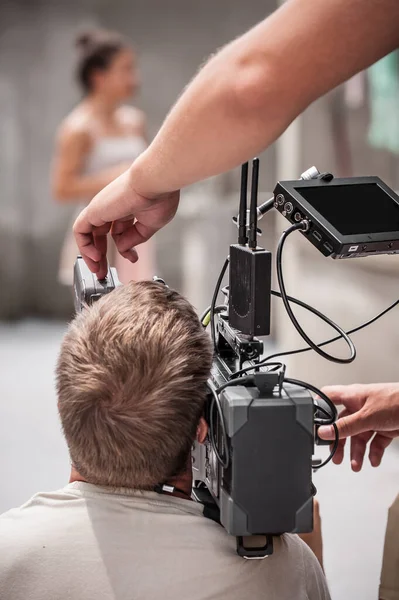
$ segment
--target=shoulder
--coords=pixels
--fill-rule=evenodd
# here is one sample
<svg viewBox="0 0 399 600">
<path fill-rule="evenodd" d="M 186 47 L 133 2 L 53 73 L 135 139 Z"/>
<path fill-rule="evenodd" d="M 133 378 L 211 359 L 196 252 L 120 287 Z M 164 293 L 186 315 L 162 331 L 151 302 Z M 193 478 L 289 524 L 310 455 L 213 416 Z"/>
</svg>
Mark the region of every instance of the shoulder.
<svg viewBox="0 0 399 600">
<path fill-rule="evenodd" d="M 306 543 L 301 540 L 298 535 L 291 535 L 285 537 L 293 538 L 300 549 L 302 557 L 303 573 L 304 579 L 309 600 L 330 600 L 330 596 L 325 576 L 318 560 L 313 552 Z"/>
<path fill-rule="evenodd" d="M 83 503 L 81 497 L 63 488 L 52 492 L 40 492 L 36 494 L 19 507 L 11 509 L 0 515 L 0 543 L 4 544 L 8 538 L 12 540 L 14 536 L 18 535 L 25 538 L 29 538 L 32 532 L 43 531 L 54 528 L 54 521 L 59 521 L 59 523 L 63 523 L 65 516 L 70 514 L 70 510 Z"/>
<path fill-rule="evenodd" d="M 19 545 L 21 538 L 25 539 L 27 535 L 27 531 L 30 529 L 30 525 L 32 521 L 32 512 L 31 508 L 35 497 L 33 497 L 23 505 L 19 507 L 13 508 L 0 515 L 0 548 L 4 548 L 6 546 L 13 546 L 13 539 Z M 0 556 L 2 553 L 0 549 Z"/>
<path fill-rule="evenodd" d="M 217 596 L 215 590 L 225 590 L 227 585 L 234 591 L 231 598 L 256 597 L 295 598 L 299 600 L 330 600 L 324 576 L 316 558 L 298 536 L 287 534 L 273 538 L 274 544 L 274 553 L 263 560 L 246 560 L 238 556 L 236 552 L 236 539 L 228 534 L 221 526 L 203 517 L 201 522 L 198 518 L 189 535 L 195 540 L 203 555 L 199 559 L 208 577 L 206 581 L 212 581 L 213 595 Z"/>
<path fill-rule="evenodd" d="M 89 149 L 92 143 L 93 136 L 90 121 L 85 113 L 76 109 L 62 121 L 58 129 L 56 138 L 59 145 L 78 146 Z"/>
<path fill-rule="evenodd" d="M 9 510 L 0 515 L 0 520 L 12 519 L 16 517 L 24 516 L 30 514 L 30 510 L 39 509 L 43 507 L 47 509 L 55 505 L 59 505 L 68 501 L 79 499 L 81 499 L 81 495 L 69 486 L 52 491 L 44 492 L 39 492 L 30 497 L 27 501 L 20 506 Z"/>
</svg>

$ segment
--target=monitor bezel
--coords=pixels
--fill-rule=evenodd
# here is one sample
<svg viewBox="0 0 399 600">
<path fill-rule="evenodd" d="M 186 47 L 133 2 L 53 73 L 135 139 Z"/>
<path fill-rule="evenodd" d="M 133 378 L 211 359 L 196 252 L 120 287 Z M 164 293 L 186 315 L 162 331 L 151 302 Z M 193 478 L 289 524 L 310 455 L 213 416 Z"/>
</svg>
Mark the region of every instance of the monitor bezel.
<svg viewBox="0 0 399 600">
<path fill-rule="evenodd" d="M 346 186 L 355 186 L 361 184 L 376 184 L 399 206 L 399 196 L 384 183 L 379 177 L 373 176 L 367 176 L 365 177 L 343 178 L 335 178 L 328 182 L 321 179 L 282 181 L 278 183 L 275 189 L 275 193 L 281 193 L 281 187 L 295 202 L 295 208 L 303 207 L 305 216 L 318 223 L 341 245 L 352 245 L 364 243 L 390 241 L 399 239 L 399 230 L 389 231 L 377 233 L 367 232 L 360 234 L 342 234 L 297 191 L 301 188 L 316 188 Z"/>
</svg>

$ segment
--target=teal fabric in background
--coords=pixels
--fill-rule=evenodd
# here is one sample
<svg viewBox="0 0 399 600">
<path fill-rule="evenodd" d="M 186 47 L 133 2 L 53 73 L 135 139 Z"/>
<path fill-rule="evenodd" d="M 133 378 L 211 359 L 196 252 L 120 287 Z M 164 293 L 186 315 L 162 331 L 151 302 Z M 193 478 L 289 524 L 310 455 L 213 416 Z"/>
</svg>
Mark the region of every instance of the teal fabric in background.
<svg viewBox="0 0 399 600">
<path fill-rule="evenodd" d="M 388 150 L 395 154 L 399 155 L 399 51 L 398 49 L 369 68 L 368 75 L 370 98 L 370 122 L 368 135 L 368 139 L 371 146 L 375 148 Z"/>
</svg>

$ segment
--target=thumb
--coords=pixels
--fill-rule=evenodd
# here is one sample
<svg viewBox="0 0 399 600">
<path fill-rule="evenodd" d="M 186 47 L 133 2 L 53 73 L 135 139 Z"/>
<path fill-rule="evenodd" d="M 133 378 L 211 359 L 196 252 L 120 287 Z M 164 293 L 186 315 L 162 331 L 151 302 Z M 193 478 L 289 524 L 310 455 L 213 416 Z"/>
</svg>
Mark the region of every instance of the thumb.
<svg viewBox="0 0 399 600">
<path fill-rule="evenodd" d="M 369 430 L 369 427 L 365 421 L 364 415 L 360 411 L 353 414 L 345 416 L 339 419 L 335 423 L 337 427 L 340 439 L 359 434 Z M 325 440 L 333 440 L 335 437 L 334 426 L 330 425 L 328 426 L 323 426 L 319 427 L 318 432 L 319 437 Z"/>
</svg>

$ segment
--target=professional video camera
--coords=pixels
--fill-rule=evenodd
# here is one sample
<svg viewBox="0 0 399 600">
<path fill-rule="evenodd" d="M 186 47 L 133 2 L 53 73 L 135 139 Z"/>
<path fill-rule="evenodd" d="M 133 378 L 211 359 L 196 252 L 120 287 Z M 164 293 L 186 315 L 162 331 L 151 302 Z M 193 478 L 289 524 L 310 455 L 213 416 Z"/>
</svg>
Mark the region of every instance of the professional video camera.
<svg viewBox="0 0 399 600">
<path fill-rule="evenodd" d="M 255 158 L 252 164 L 251 200 L 247 211 L 248 162 L 242 168 L 240 206 L 237 222 L 239 243 L 232 245 L 217 282 L 211 305 L 200 318 L 204 327 L 210 326 L 215 352 L 211 375 L 208 382 L 209 394 L 205 415 L 209 425 L 209 434 L 205 444 L 194 444 L 192 455 L 193 467 L 193 497 L 204 504 L 204 515 L 220 522 L 231 535 L 236 536 L 238 555 L 248 558 L 263 558 L 273 552 L 273 536 L 286 532 L 303 533 L 313 530 L 313 497 L 316 490 L 312 481 L 312 471 L 330 462 L 338 445 L 338 432 L 334 422 L 337 416 L 335 407 L 327 396 L 311 384 L 286 377 L 285 365 L 276 360 L 285 355 L 313 350 L 327 359 L 344 365 L 355 360 L 356 349 L 349 335 L 375 321 L 398 304 L 399 300 L 367 322 L 347 332 L 313 307 L 287 294 L 282 269 L 283 250 L 287 237 L 298 230 L 324 255 L 336 258 L 346 258 L 399 252 L 399 197 L 376 177 L 338 179 L 313 167 L 303 174 L 300 180 L 278 182 L 271 199 L 257 207 L 259 163 Z M 263 357 L 263 342 L 257 337 L 269 335 L 271 295 L 281 298 L 290 319 L 307 344 L 304 348 Z M 98 281 L 79 256 L 75 266 L 75 306 L 78 311 L 120 285 L 115 269 L 110 269 L 106 280 Z M 280 292 L 271 290 L 272 254 L 257 245 L 258 220 L 274 206 L 292 225 L 281 235 L 276 254 L 276 269 Z M 321 343 L 315 343 L 306 333 L 296 319 L 291 303 L 307 309 L 333 328 L 338 335 Z M 326 444 L 317 437 L 318 426 L 331 423 L 337 433 L 330 454 L 324 462 L 312 459 L 315 444 Z M 342 338 L 349 346 L 349 356 L 342 358 L 330 354 L 322 348 Z M 259 535 L 267 542 L 261 547 L 247 546 L 246 537 Z M 221 289 L 222 281 L 229 265 L 229 285 Z M 217 304 L 220 290 L 225 294 L 224 304 Z"/>
</svg>

